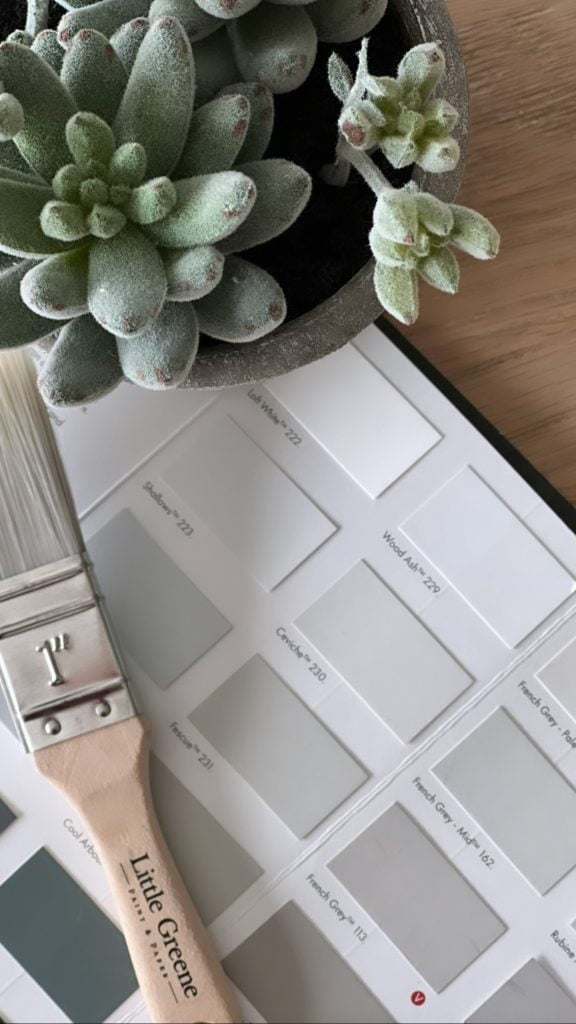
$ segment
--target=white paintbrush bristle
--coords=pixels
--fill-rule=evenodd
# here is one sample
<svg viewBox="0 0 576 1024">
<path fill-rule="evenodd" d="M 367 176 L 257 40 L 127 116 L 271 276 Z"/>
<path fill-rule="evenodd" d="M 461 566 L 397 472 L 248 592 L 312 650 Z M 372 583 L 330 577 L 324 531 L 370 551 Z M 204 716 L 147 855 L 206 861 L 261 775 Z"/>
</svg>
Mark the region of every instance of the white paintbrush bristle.
<svg viewBox="0 0 576 1024">
<path fill-rule="evenodd" d="M 5 579 L 80 552 L 83 546 L 77 519 L 65 474 L 55 441 L 47 412 L 36 386 L 36 373 L 31 359 L 21 349 L 0 352 L 0 579 Z"/>
</svg>

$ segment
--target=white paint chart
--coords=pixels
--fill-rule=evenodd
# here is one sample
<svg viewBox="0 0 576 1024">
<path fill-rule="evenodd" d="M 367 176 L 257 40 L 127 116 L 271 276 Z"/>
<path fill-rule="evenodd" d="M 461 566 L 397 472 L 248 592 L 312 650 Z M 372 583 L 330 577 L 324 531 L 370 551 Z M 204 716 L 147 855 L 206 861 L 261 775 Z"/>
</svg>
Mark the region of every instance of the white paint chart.
<svg viewBox="0 0 576 1024">
<path fill-rule="evenodd" d="M 215 393 L 146 394 L 128 384 L 93 406 L 52 414 L 88 545 L 137 698 L 152 723 L 151 781 L 160 819 L 177 862 L 238 993 L 246 1022 L 454 1024 L 576 1024 L 576 534 L 396 344 L 374 326 L 340 352 L 280 379 Z M 0 1019 L 11 1024 L 147 1021 L 93 842 L 66 801 L 36 774 L 0 701 Z"/>
</svg>

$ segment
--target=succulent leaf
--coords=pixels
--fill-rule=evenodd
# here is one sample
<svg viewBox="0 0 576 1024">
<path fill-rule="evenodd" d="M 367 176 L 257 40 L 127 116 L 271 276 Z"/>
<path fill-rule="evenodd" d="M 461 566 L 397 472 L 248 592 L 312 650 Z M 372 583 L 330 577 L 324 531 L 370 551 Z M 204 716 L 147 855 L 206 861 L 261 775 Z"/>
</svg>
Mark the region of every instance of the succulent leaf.
<svg viewBox="0 0 576 1024">
<path fill-rule="evenodd" d="M 81 240 L 89 233 L 89 229 L 86 218 L 86 212 L 80 204 L 51 200 L 45 204 L 42 210 L 40 220 L 42 230 L 47 239 L 55 240 L 61 243 L 72 243 Z M 61 245 L 60 250 L 65 246 Z"/>
<path fill-rule="evenodd" d="M 110 38 L 121 25 L 139 17 L 144 17 L 148 14 L 149 0 L 100 0 L 100 2 L 82 6 L 77 10 L 69 11 L 61 20 L 58 27 L 58 35 L 60 43 L 65 47 L 69 44 L 77 32 L 84 28 L 93 29 Z"/>
<path fill-rule="evenodd" d="M 319 0 L 310 7 L 310 15 L 315 25 L 319 41 L 337 44 L 350 42 L 372 31 L 379 22 L 386 11 L 388 0 Z"/>
<path fill-rule="evenodd" d="M 170 174 L 180 158 L 189 129 L 193 106 L 194 86 L 194 64 L 190 45 L 182 27 L 175 19 L 166 17 L 154 22 L 139 49 L 115 122 L 115 132 L 118 143 L 140 141 L 147 153 L 149 175 L 156 176 Z"/>
<path fill-rule="evenodd" d="M 426 103 L 423 108 L 422 112 L 426 122 L 435 124 L 448 133 L 452 132 L 460 120 L 460 115 L 456 108 L 446 100 L 442 98 L 434 98 Z"/>
<path fill-rule="evenodd" d="M 166 298 L 167 282 L 162 259 L 156 247 L 135 227 L 128 225 L 121 233 L 108 240 L 96 240 L 90 247 L 88 301 L 89 309 L 96 321 L 109 332 L 122 337 L 133 337 L 143 332 L 158 315 Z"/>
<path fill-rule="evenodd" d="M 0 93 L 0 142 L 4 142 L 12 140 L 24 127 L 24 111 L 22 105 L 16 97 L 9 93 Z"/>
<path fill-rule="evenodd" d="M 30 173 L 28 173 L 8 167 L 4 167 L 0 165 L 0 181 L 7 180 L 18 181 L 34 185 L 43 184 L 37 177 Z"/>
<path fill-rule="evenodd" d="M 431 173 L 442 173 L 453 170 L 458 164 L 460 157 L 460 148 L 458 142 L 451 136 L 447 134 L 439 138 L 433 138 L 424 142 L 420 145 L 417 157 L 418 164 L 422 169 Z"/>
<path fill-rule="evenodd" d="M 277 7 L 262 4 L 242 17 L 230 22 L 229 31 L 234 57 L 245 80 L 263 82 L 274 93 L 284 93 L 298 88 L 308 76 L 316 58 L 317 46 L 316 31 L 306 8 L 294 5 Z"/>
<path fill-rule="evenodd" d="M 432 93 L 445 74 L 446 68 L 445 56 L 439 44 L 434 42 L 428 42 L 413 47 L 405 54 L 398 68 L 398 79 L 406 91 L 412 89 L 417 90 L 422 100 L 426 100 Z"/>
<path fill-rule="evenodd" d="M 150 23 L 148 18 L 140 17 L 121 25 L 111 37 L 110 42 L 127 72 L 130 73 L 142 42 L 149 29 Z"/>
<path fill-rule="evenodd" d="M 37 35 L 32 45 L 32 50 L 36 53 L 59 75 L 61 70 L 65 51 L 58 41 L 58 35 L 56 31 L 50 29 L 46 29 Z"/>
<path fill-rule="evenodd" d="M 82 168 L 89 168 L 91 161 L 103 164 L 105 168 L 112 158 L 115 147 L 114 136 L 109 125 L 96 114 L 89 112 L 80 112 L 71 117 L 66 126 L 66 137 L 69 150 L 77 164 Z"/>
<path fill-rule="evenodd" d="M 419 300 L 417 279 L 415 272 L 404 268 L 387 266 L 383 264 L 377 263 L 374 278 L 377 297 L 383 308 L 403 323 L 407 325 L 413 324 L 417 320 L 419 311 Z"/>
<path fill-rule="evenodd" d="M 187 302 L 201 298 L 210 293 L 220 282 L 223 272 L 225 259 L 222 253 L 213 246 L 206 245 L 184 250 L 166 250 L 163 254 L 164 265 L 168 282 L 168 300 L 175 302 Z"/>
<path fill-rule="evenodd" d="M 199 330 L 196 312 L 192 304 L 168 303 L 158 318 L 136 339 L 117 338 L 117 346 L 120 363 L 126 378 L 143 387 L 154 390 L 163 390 L 176 387 L 186 379 L 196 356 L 199 343 Z"/>
<path fill-rule="evenodd" d="M 274 97 L 268 87 L 261 83 L 253 83 L 242 82 L 231 84 L 222 89 L 221 95 L 244 95 L 250 104 L 250 117 L 246 137 L 238 155 L 238 162 L 261 160 L 267 149 L 272 135 L 274 123 Z"/>
<path fill-rule="evenodd" d="M 130 142 L 119 146 L 114 153 L 109 165 L 109 181 L 115 185 L 125 185 L 132 187 L 139 185 L 145 177 L 147 165 L 147 156 L 144 147 L 138 142 Z"/>
<path fill-rule="evenodd" d="M 61 168 L 54 177 L 52 183 L 52 187 L 56 198 L 63 201 L 75 203 L 79 201 L 80 197 L 80 191 L 83 180 L 83 175 L 80 169 L 74 164 L 68 164 Z"/>
<path fill-rule="evenodd" d="M 239 71 L 234 58 L 228 34 L 226 27 L 219 30 L 198 43 L 194 43 L 194 56 L 196 71 L 196 103 L 201 105 L 211 100 L 228 84 L 236 82 L 239 76 Z"/>
<path fill-rule="evenodd" d="M 492 259 L 498 254 L 500 246 L 500 236 L 495 227 L 482 215 L 476 211 L 465 207 L 453 204 L 451 208 L 454 218 L 454 224 L 450 237 L 450 243 L 465 252 L 479 259 Z"/>
<path fill-rule="evenodd" d="M 196 306 L 201 330 L 213 338 L 227 342 L 240 343 L 252 341 L 263 336 L 279 326 L 286 317 L 286 301 L 281 288 L 271 275 L 255 265 L 232 255 L 226 261 L 222 281 L 209 295 L 199 301 Z"/>
<path fill-rule="evenodd" d="M 50 335 L 54 330 L 54 322 L 39 316 L 31 310 L 22 302 L 20 291 L 21 281 L 34 264 L 29 261 L 21 261 L 0 273 L 0 308 L 2 312 L 0 319 L 0 349 L 22 346 L 37 341 Z"/>
<path fill-rule="evenodd" d="M 71 406 L 85 403 L 99 398 L 114 388 L 123 378 L 114 337 L 106 332 L 92 317 L 87 315 L 75 319 L 64 327 L 43 366 L 38 382 L 40 390 L 47 403 L 53 406 Z"/>
<path fill-rule="evenodd" d="M 431 232 L 438 236 L 448 236 L 453 228 L 454 220 L 453 207 L 429 193 L 417 193 L 416 202 L 419 222 Z"/>
<path fill-rule="evenodd" d="M 16 144 L 21 154 L 31 167 L 47 181 L 51 180 L 58 169 L 69 161 L 65 132 L 67 122 L 77 109 L 72 97 L 55 73 L 36 52 L 26 47 L 4 42 L 0 47 L 0 77 L 5 89 L 17 97 L 24 109 L 25 123 L 23 130 L 17 135 Z"/>
<path fill-rule="evenodd" d="M 0 184 L 0 250 L 17 256 L 41 259 L 48 255 L 63 251 L 67 247 L 60 242 L 46 236 L 41 227 L 40 220 L 44 206 L 52 197 L 52 191 L 45 186 L 21 181 L 4 180 Z"/>
<path fill-rule="evenodd" d="M 55 320 L 69 320 L 87 313 L 88 273 L 88 247 L 85 247 L 51 257 L 42 262 L 31 267 L 21 281 L 21 296 L 27 307 L 40 316 Z"/>
<path fill-rule="evenodd" d="M 184 149 L 176 171 L 176 177 L 183 178 L 229 170 L 234 164 L 245 140 L 250 120 L 250 104 L 244 95 L 237 94 L 218 97 L 195 111 L 191 120 L 190 128 Z"/>
<path fill-rule="evenodd" d="M 353 87 L 354 81 L 352 74 L 348 66 L 340 55 L 332 53 L 329 59 L 328 66 L 328 71 L 329 83 L 334 94 L 343 104 L 347 102 L 350 93 Z"/>
<path fill-rule="evenodd" d="M 178 198 L 176 187 L 168 177 L 161 177 L 149 181 L 132 191 L 130 198 L 126 207 L 126 214 L 133 221 L 141 225 L 152 224 L 166 217 L 174 207 Z"/>
<path fill-rule="evenodd" d="M 215 17 L 222 19 L 233 19 L 244 15 L 255 8 L 260 2 L 260 0 L 194 0 L 201 9 Z"/>
<path fill-rule="evenodd" d="M 86 218 L 86 222 L 91 235 L 97 238 L 104 239 L 112 239 L 121 232 L 127 223 L 127 219 L 124 213 L 119 209 L 113 205 L 106 203 L 95 203 Z"/>
<path fill-rule="evenodd" d="M 418 228 L 418 211 L 416 198 L 411 192 L 387 190 L 380 195 L 374 211 L 374 223 L 383 236 L 394 242 L 410 245 L 414 244 Z"/>
<path fill-rule="evenodd" d="M 220 17 L 216 18 L 204 10 L 192 0 L 154 0 L 150 9 L 150 19 L 153 21 L 166 16 L 175 17 L 180 21 L 193 44 L 202 40 L 219 29 L 222 23 Z"/>
<path fill-rule="evenodd" d="M 127 74 L 124 66 L 111 44 L 105 36 L 95 30 L 83 29 L 77 33 L 66 51 L 61 73 L 61 80 L 69 90 L 81 111 L 91 111 L 110 124 L 114 119 L 127 83 Z"/>
<path fill-rule="evenodd" d="M 458 262 L 453 252 L 447 247 L 431 250 L 429 255 L 420 260 L 418 264 L 418 271 L 421 277 L 429 284 L 439 290 L 451 294 L 456 294 L 459 288 L 460 276 L 460 270 Z"/>
<path fill-rule="evenodd" d="M 212 244 L 220 241 L 235 232 L 252 211 L 256 198 L 256 189 L 249 177 L 237 171 L 229 171 L 216 174 L 200 176 L 175 182 L 178 198 L 177 206 L 163 221 L 146 226 L 146 233 L 160 245 L 169 248 L 188 248 L 194 245 Z"/>
<path fill-rule="evenodd" d="M 256 187 L 257 197 L 252 212 L 244 222 L 220 247 L 225 253 L 242 251 L 264 243 L 287 230 L 300 215 L 307 204 L 311 195 L 312 183 L 310 176 L 303 168 L 289 161 L 281 159 L 270 159 L 243 164 L 238 169 L 249 177 Z"/>
<path fill-rule="evenodd" d="M 43 179 L 37 175 L 31 166 L 23 157 L 13 141 L 9 141 L 4 143 L 0 143 L 0 165 L 6 168 L 21 172 L 28 175 L 35 176 L 39 183 L 44 184 Z"/>
</svg>

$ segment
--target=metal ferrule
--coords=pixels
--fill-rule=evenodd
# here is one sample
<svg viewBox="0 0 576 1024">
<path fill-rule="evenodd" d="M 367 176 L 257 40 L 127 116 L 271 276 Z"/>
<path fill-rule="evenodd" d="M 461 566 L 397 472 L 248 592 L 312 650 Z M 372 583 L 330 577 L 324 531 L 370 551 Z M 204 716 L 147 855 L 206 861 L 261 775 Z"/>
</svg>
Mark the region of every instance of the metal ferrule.
<svg viewBox="0 0 576 1024">
<path fill-rule="evenodd" d="M 100 602 L 83 556 L 73 556 L 0 582 L 0 674 L 14 717 L 27 749 L 34 751 L 131 717 L 135 711 L 118 655 L 100 607 Z"/>
</svg>

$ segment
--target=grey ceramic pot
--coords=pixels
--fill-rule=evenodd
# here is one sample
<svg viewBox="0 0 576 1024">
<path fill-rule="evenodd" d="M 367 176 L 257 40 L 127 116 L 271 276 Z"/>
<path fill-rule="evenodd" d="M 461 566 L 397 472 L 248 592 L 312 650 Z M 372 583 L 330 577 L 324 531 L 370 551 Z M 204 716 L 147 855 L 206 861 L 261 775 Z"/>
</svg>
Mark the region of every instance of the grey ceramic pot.
<svg viewBox="0 0 576 1024">
<path fill-rule="evenodd" d="M 372 259 L 331 297 L 306 314 L 291 321 L 263 339 L 243 345 L 214 344 L 200 349 L 189 380 L 184 386 L 199 389 L 217 389 L 278 376 L 318 359 L 343 346 L 377 318 L 382 313 L 373 288 L 374 264 Z M 458 109 L 461 115 L 457 133 L 462 151 L 462 159 L 454 172 L 438 175 L 427 174 L 417 169 L 414 176 L 422 188 L 447 201 L 453 201 L 459 190 L 463 174 L 465 153 L 468 135 L 469 107 L 466 73 L 457 35 L 443 0 L 390 0 L 403 21 L 409 46 L 428 41 L 440 41 L 447 58 L 447 77 L 443 84 L 442 95 Z"/>
</svg>

